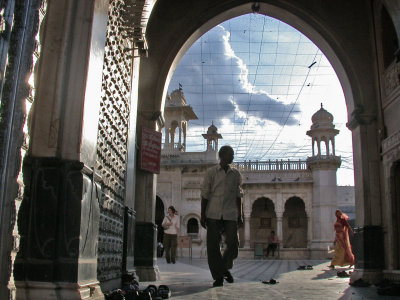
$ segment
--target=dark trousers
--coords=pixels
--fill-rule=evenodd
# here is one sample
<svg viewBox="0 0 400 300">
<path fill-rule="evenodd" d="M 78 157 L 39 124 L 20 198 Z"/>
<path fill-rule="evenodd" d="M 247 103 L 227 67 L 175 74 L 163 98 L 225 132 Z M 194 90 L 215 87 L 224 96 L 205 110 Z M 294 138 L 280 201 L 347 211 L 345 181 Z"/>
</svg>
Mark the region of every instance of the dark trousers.
<svg viewBox="0 0 400 300">
<path fill-rule="evenodd" d="M 164 234 L 163 242 L 166 260 L 169 264 L 171 262 L 175 263 L 176 259 L 177 239 L 177 235 L 169 234 Z"/>
<path fill-rule="evenodd" d="M 223 278 L 227 271 L 233 267 L 233 261 L 238 255 L 238 244 L 237 221 L 223 220 L 207 219 L 207 248 L 208 262 L 211 273 L 214 280 Z M 226 248 L 222 256 L 220 246 L 222 232 L 225 236 Z"/>
<path fill-rule="evenodd" d="M 267 248 L 267 251 L 266 256 L 268 256 L 270 252 L 271 251 L 272 251 L 272 255 L 273 257 L 277 248 L 277 244 L 275 243 L 270 243 Z"/>
</svg>

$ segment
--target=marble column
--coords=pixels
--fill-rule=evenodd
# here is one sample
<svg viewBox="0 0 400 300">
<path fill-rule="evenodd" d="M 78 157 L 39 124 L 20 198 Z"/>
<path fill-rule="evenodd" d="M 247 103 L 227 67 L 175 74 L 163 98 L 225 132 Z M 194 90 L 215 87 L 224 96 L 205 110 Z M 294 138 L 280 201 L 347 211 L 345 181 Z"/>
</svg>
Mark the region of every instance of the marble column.
<svg viewBox="0 0 400 300">
<path fill-rule="evenodd" d="M 157 175 L 141 169 L 139 164 L 136 169 L 136 180 L 135 203 L 136 217 L 135 246 L 135 265 L 136 273 L 141 281 L 155 281 L 159 277 L 159 273 L 157 263 L 157 226 L 155 222 L 156 193 Z M 158 129 L 162 120 L 158 119 L 154 120 L 150 109 L 139 105 L 138 109 L 137 128 L 137 143 L 140 150 L 141 143 L 141 131 L 143 127 L 154 129 Z"/>
<path fill-rule="evenodd" d="M 384 267 L 384 259 L 383 238 L 384 234 L 382 224 L 381 174 L 380 169 L 381 160 L 378 137 L 378 123 L 374 112 L 367 112 L 361 107 L 352 113 L 350 121 L 347 123 L 347 127 L 352 130 L 353 140 L 353 150 L 355 181 L 356 225 L 353 250 L 356 260 L 356 268 L 351 277 L 351 281 L 361 278 L 371 283 L 379 282 L 382 278 L 382 271 Z"/>
<path fill-rule="evenodd" d="M 250 223 L 251 215 L 249 214 L 245 214 L 244 217 L 244 248 L 250 248 Z"/>
<path fill-rule="evenodd" d="M 311 242 L 313 238 L 312 235 L 312 218 L 311 218 L 309 213 L 307 211 L 307 248 L 310 248 L 311 246 Z"/>
<path fill-rule="evenodd" d="M 17 255 L 14 267 L 15 284 L 17 288 L 17 299 L 104 299 L 97 278 L 97 252 L 100 210 L 99 205 L 101 194 L 100 184 L 101 178 L 95 172 L 97 135 L 107 21 L 109 0 L 94 0 L 74 2 L 66 0 L 48 1 L 47 13 L 40 32 L 42 51 L 35 75 L 36 87 L 36 98 L 33 105 L 30 125 L 31 141 L 28 154 L 23 164 L 24 183 L 26 187 L 18 218 L 18 226 L 21 237 L 20 250 Z"/>
<path fill-rule="evenodd" d="M 278 212 L 276 213 L 277 225 L 277 231 L 276 233 L 278 237 L 280 242 L 282 242 L 283 239 L 282 220 L 283 213 L 282 212 Z"/>
</svg>

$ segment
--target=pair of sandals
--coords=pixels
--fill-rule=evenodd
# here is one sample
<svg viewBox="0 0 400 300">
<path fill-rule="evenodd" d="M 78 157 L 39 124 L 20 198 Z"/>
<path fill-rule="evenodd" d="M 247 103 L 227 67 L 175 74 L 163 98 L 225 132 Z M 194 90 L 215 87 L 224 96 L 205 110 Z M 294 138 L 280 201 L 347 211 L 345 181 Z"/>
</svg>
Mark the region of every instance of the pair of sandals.
<svg viewBox="0 0 400 300">
<path fill-rule="evenodd" d="M 275 284 L 279 283 L 279 282 L 272 278 L 268 281 L 262 281 L 263 284 Z"/>
<path fill-rule="evenodd" d="M 303 265 L 301 266 L 300 266 L 296 269 L 299 270 L 313 270 L 313 266 L 311 265 L 305 265 L 307 266 Z"/>
<path fill-rule="evenodd" d="M 170 299 L 171 295 L 171 292 L 168 286 L 166 285 L 160 285 L 158 288 L 154 285 L 150 285 L 142 291 L 150 295 L 150 298 L 143 298 L 143 299 L 149 300 L 153 300 Z M 138 298 L 138 299 L 142 299 L 142 298 Z"/>
</svg>

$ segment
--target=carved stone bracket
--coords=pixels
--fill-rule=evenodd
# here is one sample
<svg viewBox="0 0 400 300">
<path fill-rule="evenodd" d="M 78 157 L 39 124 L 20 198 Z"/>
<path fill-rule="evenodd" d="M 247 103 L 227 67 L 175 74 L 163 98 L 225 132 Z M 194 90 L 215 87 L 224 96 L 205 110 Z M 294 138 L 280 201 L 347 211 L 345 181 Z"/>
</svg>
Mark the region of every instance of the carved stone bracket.
<svg viewBox="0 0 400 300">
<path fill-rule="evenodd" d="M 377 115 L 364 112 L 364 110 L 363 106 L 359 105 L 352 111 L 350 119 L 346 124 L 346 126 L 349 130 L 353 130 L 355 129 L 360 125 L 367 125 L 372 123 L 376 121 L 376 116 Z"/>
</svg>

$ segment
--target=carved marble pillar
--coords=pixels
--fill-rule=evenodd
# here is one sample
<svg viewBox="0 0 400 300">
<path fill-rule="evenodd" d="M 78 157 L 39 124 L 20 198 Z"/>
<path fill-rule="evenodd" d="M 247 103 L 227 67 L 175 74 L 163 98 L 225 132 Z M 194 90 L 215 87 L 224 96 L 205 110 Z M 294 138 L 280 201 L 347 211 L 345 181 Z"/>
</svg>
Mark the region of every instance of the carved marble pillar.
<svg viewBox="0 0 400 300">
<path fill-rule="evenodd" d="M 18 224 L 21 237 L 20 251 L 17 255 L 14 267 L 14 275 L 18 299 L 104 299 L 97 278 L 97 251 L 99 231 L 99 204 L 101 196 L 100 176 L 95 174 L 96 152 L 98 126 L 107 20 L 108 0 L 96 0 L 73 2 L 67 0 L 49 1 L 40 37 L 42 49 L 35 75 L 36 98 L 33 105 L 30 125 L 31 143 L 23 167 L 25 190 L 19 213 Z"/>
<path fill-rule="evenodd" d="M 244 248 L 250 248 L 250 223 L 251 215 L 246 213 L 244 216 Z"/>
<path fill-rule="evenodd" d="M 244 225 L 244 243 L 243 247 L 249 249 L 251 246 L 251 228 L 250 224 L 251 218 L 251 201 L 248 194 L 245 194 L 243 198 L 243 205 Z"/>
<path fill-rule="evenodd" d="M 382 221 L 381 177 L 380 145 L 378 133 L 379 133 L 376 113 L 372 111 L 366 111 L 363 107 L 359 106 L 352 112 L 350 121 L 347 123 L 347 127 L 352 130 L 353 140 L 353 155 L 354 161 L 355 183 L 356 225 L 353 250 L 356 258 L 356 269 L 352 274 L 351 281 L 361 278 L 367 281 L 373 283 L 379 282 L 382 277 L 382 270 L 384 266 L 383 234 Z"/>
<path fill-rule="evenodd" d="M 311 247 L 312 235 L 312 219 L 308 213 L 307 214 L 307 248 L 310 248 Z"/>
<path fill-rule="evenodd" d="M 135 264 L 136 272 L 141 281 L 155 281 L 159 277 L 158 273 L 157 258 L 157 226 L 155 223 L 156 192 L 157 179 L 156 175 L 145 170 L 141 170 L 139 165 L 136 170 L 135 208 L 137 215 L 136 221 L 135 242 Z M 139 106 L 137 124 L 137 133 L 138 137 L 137 142 L 140 149 L 141 143 L 141 131 L 143 127 L 156 129 L 157 125 L 155 121 L 151 119 L 152 113 L 148 114 L 148 109 Z"/>
<path fill-rule="evenodd" d="M 277 221 L 276 235 L 277 235 L 281 243 L 283 241 L 283 228 L 282 221 L 284 209 L 284 202 L 282 192 L 278 192 L 280 193 L 277 193 L 275 202 L 274 202 Z M 282 246 L 282 244 L 281 244 L 281 248 Z"/>
<path fill-rule="evenodd" d="M 277 231 L 276 233 L 279 239 L 279 241 L 281 241 L 282 243 L 283 237 L 282 222 L 283 212 L 276 212 L 277 226 Z"/>
</svg>

